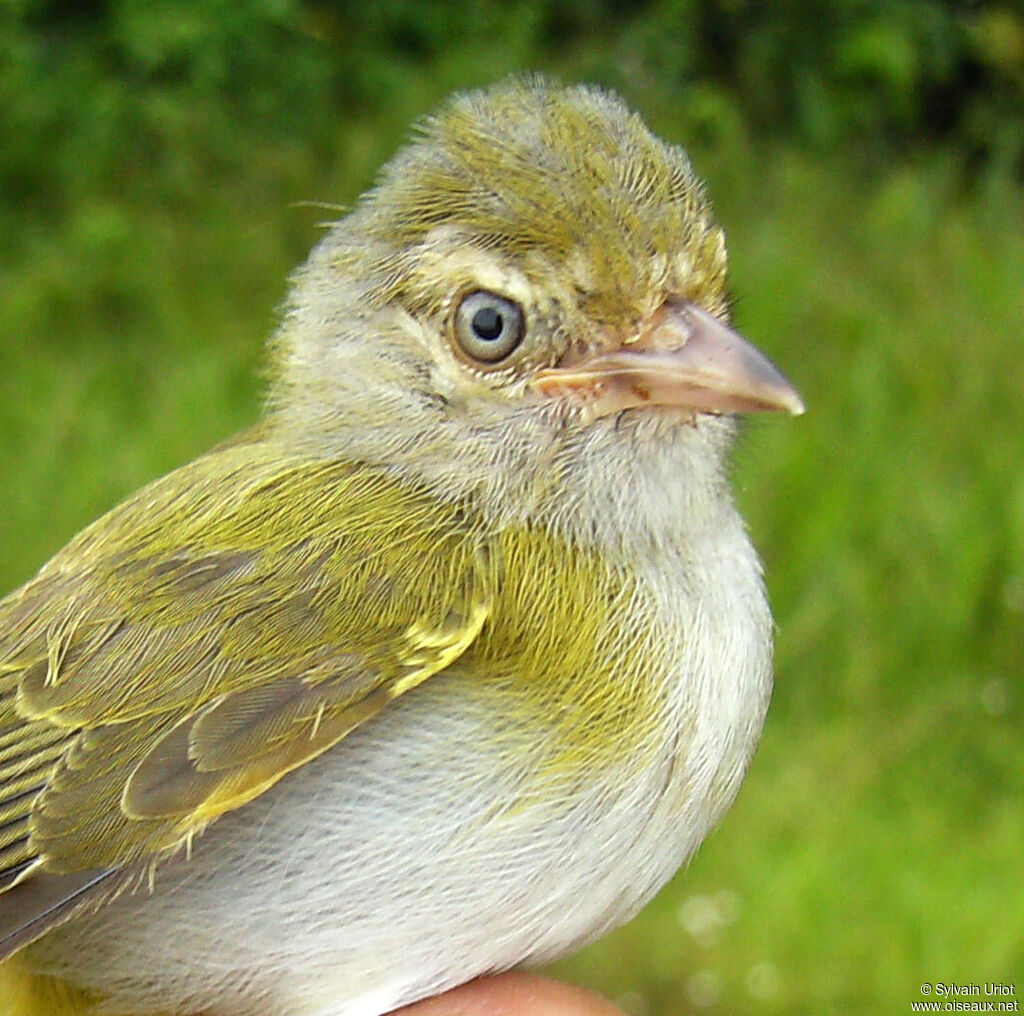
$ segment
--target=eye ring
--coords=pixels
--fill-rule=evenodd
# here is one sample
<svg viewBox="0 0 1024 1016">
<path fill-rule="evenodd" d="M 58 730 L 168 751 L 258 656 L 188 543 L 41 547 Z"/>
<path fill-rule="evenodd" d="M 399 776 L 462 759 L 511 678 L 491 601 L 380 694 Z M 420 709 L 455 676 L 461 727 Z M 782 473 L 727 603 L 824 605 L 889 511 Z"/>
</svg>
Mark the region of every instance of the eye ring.
<svg viewBox="0 0 1024 1016">
<path fill-rule="evenodd" d="M 453 320 L 454 339 L 460 350 L 469 358 L 480 363 L 492 364 L 505 360 L 520 344 L 524 336 L 525 326 L 523 311 L 517 303 L 495 293 L 484 290 L 475 290 L 464 295 L 456 307 Z"/>
</svg>

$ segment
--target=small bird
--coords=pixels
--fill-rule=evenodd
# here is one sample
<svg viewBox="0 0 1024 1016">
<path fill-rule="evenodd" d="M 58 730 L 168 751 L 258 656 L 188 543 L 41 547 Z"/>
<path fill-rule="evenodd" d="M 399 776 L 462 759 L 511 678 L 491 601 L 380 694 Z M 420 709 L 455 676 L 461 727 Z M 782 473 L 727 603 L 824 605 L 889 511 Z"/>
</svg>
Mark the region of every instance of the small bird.
<svg viewBox="0 0 1024 1016">
<path fill-rule="evenodd" d="M 770 362 L 729 327 L 725 242 L 684 151 L 661 141 L 613 94 L 524 76 L 449 101 L 384 169 L 375 187 L 326 234 L 297 275 L 271 347 L 268 405 L 258 425 L 148 486 L 89 527 L 0 605 L 0 949 L 0 987 L 10 1015 L 116 1013 L 236 1016 L 375 1016 L 487 973 L 556 959 L 633 916 L 686 860 L 734 799 L 761 730 L 771 688 L 771 622 L 757 559 L 733 502 L 725 473 L 737 412 L 803 409 L 798 394 Z"/>
</svg>

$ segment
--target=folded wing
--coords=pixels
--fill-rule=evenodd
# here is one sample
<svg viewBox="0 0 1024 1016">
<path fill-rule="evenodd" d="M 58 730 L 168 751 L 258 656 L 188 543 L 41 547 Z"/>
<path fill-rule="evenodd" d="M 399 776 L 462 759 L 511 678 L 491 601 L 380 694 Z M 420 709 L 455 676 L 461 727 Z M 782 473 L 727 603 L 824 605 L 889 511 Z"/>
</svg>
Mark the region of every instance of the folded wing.
<svg viewBox="0 0 1024 1016">
<path fill-rule="evenodd" d="M 217 450 L 155 483 L 87 529 L 25 586 L 0 604 L 0 956 L 11 952 L 89 903 L 95 904 L 229 810 L 242 806 L 289 772 L 332 746 L 395 699 L 450 664 L 474 642 L 488 615 L 495 585 L 494 566 L 472 517 L 374 469 L 345 463 L 294 457 L 258 436 Z"/>
</svg>

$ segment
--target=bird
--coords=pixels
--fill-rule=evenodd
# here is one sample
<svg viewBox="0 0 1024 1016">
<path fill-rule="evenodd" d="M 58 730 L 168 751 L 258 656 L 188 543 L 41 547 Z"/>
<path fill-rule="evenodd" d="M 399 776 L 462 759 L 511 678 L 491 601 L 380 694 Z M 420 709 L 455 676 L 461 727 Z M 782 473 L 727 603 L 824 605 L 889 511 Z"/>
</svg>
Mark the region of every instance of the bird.
<svg viewBox="0 0 1024 1016">
<path fill-rule="evenodd" d="M 772 623 L 759 561 L 733 499 L 727 470 L 740 413 L 804 411 L 798 392 L 765 355 L 731 328 L 725 237 L 685 150 L 659 139 L 614 92 L 523 74 L 449 99 L 381 171 L 373 187 L 327 231 L 294 277 L 268 350 L 266 410 L 256 425 L 147 486 L 84 530 L 0 605 L 0 976 L 10 1015 L 113 1013 L 238 1016 L 375 1016 L 488 973 L 555 960 L 633 917 L 691 855 L 734 800 L 763 727 L 772 684 Z"/>
</svg>

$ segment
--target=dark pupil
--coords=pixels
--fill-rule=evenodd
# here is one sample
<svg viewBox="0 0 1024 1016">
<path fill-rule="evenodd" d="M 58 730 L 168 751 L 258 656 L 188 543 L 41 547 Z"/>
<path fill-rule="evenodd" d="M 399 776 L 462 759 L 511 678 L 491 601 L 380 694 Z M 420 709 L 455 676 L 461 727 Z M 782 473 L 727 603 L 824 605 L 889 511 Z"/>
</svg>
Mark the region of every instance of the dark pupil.
<svg viewBox="0 0 1024 1016">
<path fill-rule="evenodd" d="M 504 322 L 500 312 L 491 307 L 486 307 L 477 311 L 472 318 L 472 328 L 478 338 L 488 341 L 492 341 L 500 337 L 503 330 Z"/>
</svg>

